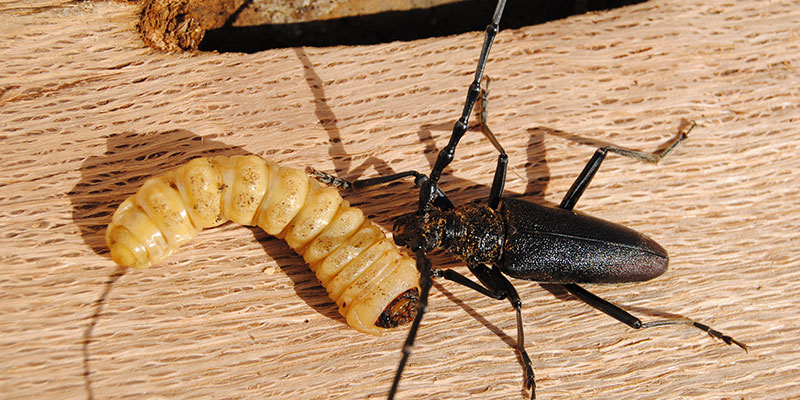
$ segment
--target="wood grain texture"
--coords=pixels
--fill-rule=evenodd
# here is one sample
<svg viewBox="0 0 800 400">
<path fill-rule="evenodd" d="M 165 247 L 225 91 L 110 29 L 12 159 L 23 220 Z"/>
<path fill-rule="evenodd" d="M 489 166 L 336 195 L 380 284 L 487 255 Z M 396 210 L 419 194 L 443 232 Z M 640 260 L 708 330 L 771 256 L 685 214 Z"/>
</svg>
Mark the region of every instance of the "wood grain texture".
<svg viewBox="0 0 800 400">
<path fill-rule="evenodd" d="M 253 153 L 292 167 L 314 166 L 352 179 L 412 168 L 428 170 L 461 108 L 479 50 L 481 33 L 364 47 L 283 49 L 253 54 L 160 54 L 143 46 L 135 30 L 136 5 L 117 2 L 63 2 L 44 0 L 0 4 L 0 169 L 0 391 L 9 398 L 70 399 L 244 398 L 343 399 L 384 398 L 396 366 L 405 329 L 375 338 L 349 329 L 305 265 L 280 241 L 232 223 L 206 232 L 166 264 L 143 271 L 120 271 L 108 257 L 102 234 L 114 208 L 148 177 L 200 155 Z M 635 332 L 566 295 L 531 282 L 514 281 L 523 297 L 527 338 L 541 398 L 641 399 L 800 398 L 800 260 L 797 249 L 800 242 L 800 107 L 800 7 L 790 2 L 653 2 L 499 33 L 487 71 L 493 78 L 490 123 L 510 155 L 508 190 L 533 201 L 557 203 L 597 146 L 605 142 L 646 150 L 656 150 L 674 136 L 681 118 L 695 119 L 699 125 L 688 142 L 657 167 L 617 157 L 609 158 L 577 208 L 632 227 L 657 239 L 672 254 L 671 270 L 652 282 L 588 287 L 649 320 L 669 313 L 701 320 L 753 346 L 749 354 L 720 343 L 692 329 L 676 327 Z M 432 290 L 431 307 L 401 386 L 402 398 L 523 399 L 521 366 L 514 349 L 514 317 L 506 302 L 493 302 L 458 286 L 440 281 Z M 457 202 L 486 197 L 497 154 L 479 133 L 468 134 L 442 184 Z M 392 218 L 412 208 L 416 195 L 406 182 L 346 196 L 386 229 Z M 439 255 L 436 264 L 462 268 Z"/>
</svg>

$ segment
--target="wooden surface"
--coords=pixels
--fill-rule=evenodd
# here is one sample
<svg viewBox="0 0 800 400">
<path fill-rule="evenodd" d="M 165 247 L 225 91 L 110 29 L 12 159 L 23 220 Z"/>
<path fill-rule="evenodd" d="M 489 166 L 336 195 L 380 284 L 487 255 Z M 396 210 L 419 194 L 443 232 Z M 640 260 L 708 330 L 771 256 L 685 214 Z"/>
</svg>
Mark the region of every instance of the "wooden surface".
<svg viewBox="0 0 800 400">
<path fill-rule="evenodd" d="M 0 391 L 5 398 L 71 399 L 260 398 L 325 399 L 383 398 L 392 379 L 405 329 L 374 338 L 348 328 L 300 259 L 284 244 L 259 231 L 229 224 L 206 232 L 166 264 L 143 271 L 120 271 L 107 256 L 103 235 L 112 210 L 147 177 L 201 155 L 254 153 L 292 167 L 314 166 L 352 179 L 412 168 L 427 170 L 448 135 L 462 103 L 479 52 L 481 33 L 365 47 L 283 49 L 253 54 L 162 54 L 144 47 L 135 31 L 136 5 L 122 2 L 58 2 L 44 0 L 0 4 L 0 239 Z M 524 320 L 540 398 L 776 399 L 800 397 L 799 261 L 800 81 L 800 6 L 787 2 L 653 2 L 500 33 L 487 71 L 492 77 L 491 125 L 508 151 L 510 163 L 507 191 L 536 202 L 557 203 L 597 146 L 606 142 L 646 150 L 657 150 L 673 137 L 682 117 L 699 122 L 689 141 L 658 167 L 611 156 L 576 208 L 632 227 L 654 237 L 671 252 L 671 270 L 649 283 L 587 287 L 648 320 L 679 314 L 705 322 L 751 345 L 749 354 L 684 326 L 634 331 L 557 290 L 531 282 L 515 281 L 524 301 Z M 448 282 L 439 282 L 432 291 L 431 307 L 401 386 L 402 398 L 524 398 L 513 315 L 506 302 L 495 302 Z M 466 135 L 442 185 L 458 202 L 486 197 L 497 154 L 479 133 Z M 407 182 L 346 196 L 388 229 L 392 218 L 412 209 L 416 194 Z M 456 266 L 445 256 L 436 256 L 437 265 Z"/>
</svg>

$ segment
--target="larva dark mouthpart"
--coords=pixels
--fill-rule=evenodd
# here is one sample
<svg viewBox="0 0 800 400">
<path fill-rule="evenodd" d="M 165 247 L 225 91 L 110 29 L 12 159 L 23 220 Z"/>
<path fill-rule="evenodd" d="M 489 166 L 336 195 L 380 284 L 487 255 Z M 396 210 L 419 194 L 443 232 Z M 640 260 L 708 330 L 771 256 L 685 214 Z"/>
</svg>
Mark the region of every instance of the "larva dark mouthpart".
<svg viewBox="0 0 800 400">
<path fill-rule="evenodd" d="M 302 256 L 316 275 L 351 327 L 366 333 L 381 334 L 383 330 L 407 323 L 416 313 L 419 277 L 414 260 L 406 255 L 366 218 L 361 210 L 350 206 L 335 189 L 321 185 L 301 171 L 282 167 L 255 156 L 217 156 L 210 158 L 197 158 L 173 170 L 147 180 L 137 193 L 125 200 L 115 212 L 106 232 L 106 240 L 116 264 L 138 268 L 146 268 L 167 258 L 182 245 L 190 241 L 201 229 L 219 225 L 229 220 L 245 225 L 257 225 L 270 234 L 285 240 L 289 246 Z"/>
</svg>

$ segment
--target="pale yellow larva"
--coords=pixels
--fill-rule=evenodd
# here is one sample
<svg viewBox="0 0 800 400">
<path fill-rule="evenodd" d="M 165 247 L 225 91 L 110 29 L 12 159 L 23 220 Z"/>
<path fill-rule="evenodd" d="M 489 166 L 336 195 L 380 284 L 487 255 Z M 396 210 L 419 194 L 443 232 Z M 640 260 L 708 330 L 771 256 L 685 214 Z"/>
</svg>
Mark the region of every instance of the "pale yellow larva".
<svg viewBox="0 0 800 400">
<path fill-rule="evenodd" d="M 257 225 L 270 234 L 283 239 L 308 263 L 350 326 L 362 332 L 380 334 L 386 329 L 410 322 L 414 318 L 419 290 L 418 275 L 414 260 L 403 253 L 357 208 L 351 207 L 335 189 L 321 185 L 301 171 L 283 167 L 254 156 L 196 158 L 173 170 L 147 180 L 137 193 L 125 200 L 115 212 L 106 232 L 106 240 L 114 262 L 124 266 L 146 268 L 163 260 L 194 237 L 201 229 L 219 225 L 229 220 L 245 225 Z"/>
</svg>

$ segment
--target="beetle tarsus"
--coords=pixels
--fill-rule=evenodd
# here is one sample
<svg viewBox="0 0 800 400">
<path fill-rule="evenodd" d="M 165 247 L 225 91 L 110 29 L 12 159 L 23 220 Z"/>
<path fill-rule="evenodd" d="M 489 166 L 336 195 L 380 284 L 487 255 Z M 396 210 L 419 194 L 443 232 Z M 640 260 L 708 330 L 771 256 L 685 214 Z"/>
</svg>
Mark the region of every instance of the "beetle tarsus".
<svg viewBox="0 0 800 400">
<path fill-rule="evenodd" d="M 726 335 L 719 331 L 714 329 L 707 325 L 688 319 L 677 319 L 675 320 L 664 320 L 654 321 L 642 324 L 640 328 L 642 329 L 660 326 L 675 325 L 690 325 L 705 332 L 711 337 L 722 341 L 728 345 L 736 345 L 741 348 L 747 353 L 749 350 L 749 346 L 737 340 L 730 336 Z"/>
</svg>

